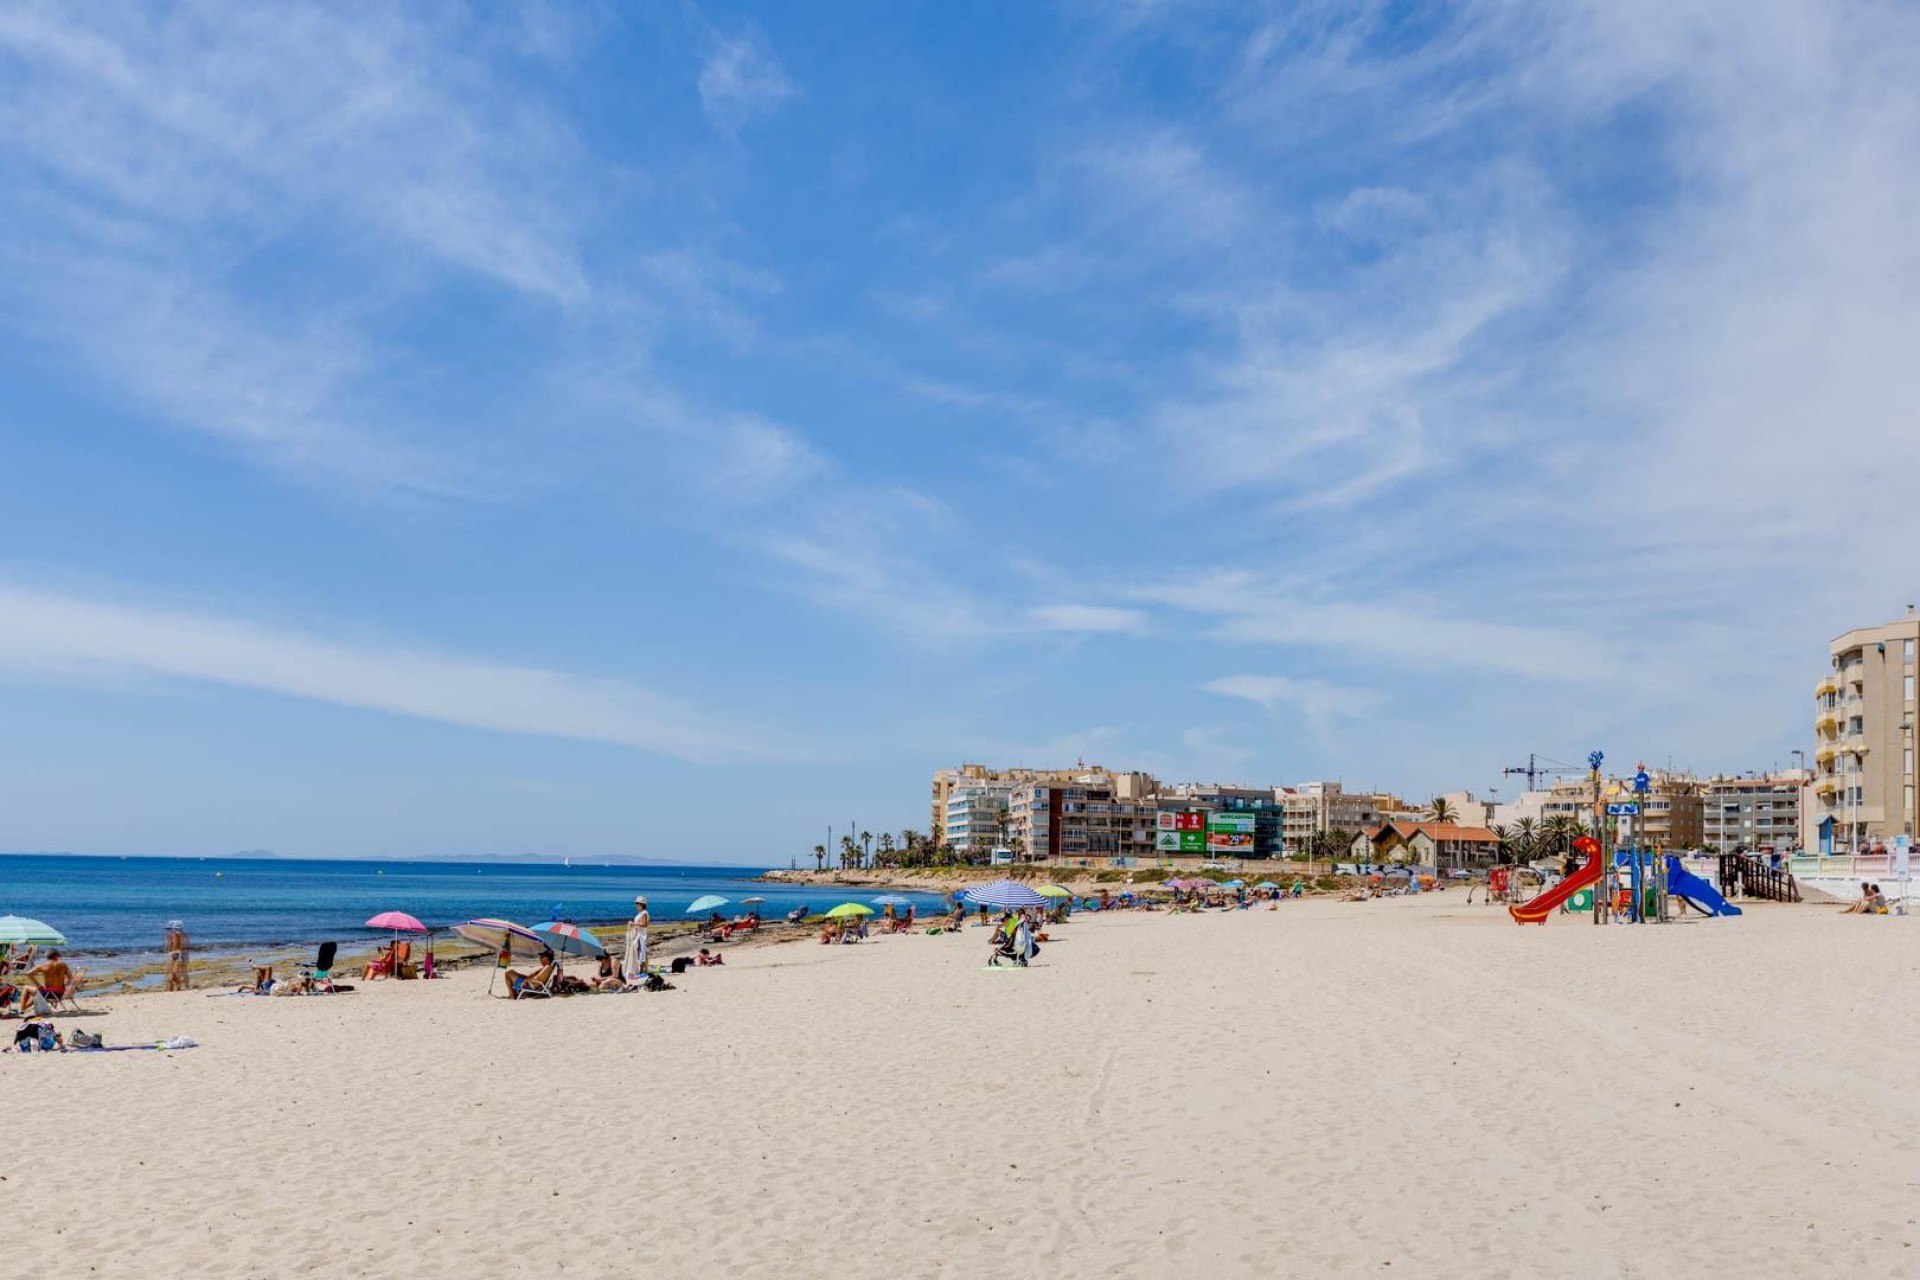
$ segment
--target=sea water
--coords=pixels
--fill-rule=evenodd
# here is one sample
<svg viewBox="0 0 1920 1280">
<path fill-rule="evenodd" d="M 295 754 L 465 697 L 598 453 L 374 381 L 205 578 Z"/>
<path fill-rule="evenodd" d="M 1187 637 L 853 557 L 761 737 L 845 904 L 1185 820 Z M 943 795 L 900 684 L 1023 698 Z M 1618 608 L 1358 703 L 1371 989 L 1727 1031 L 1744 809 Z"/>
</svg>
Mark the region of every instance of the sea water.
<svg viewBox="0 0 1920 1280">
<path fill-rule="evenodd" d="M 776 921 L 798 906 L 817 913 L 845 901 L 865 901 L 881 891 L 758 883 L 762 868 L 482 862 L 0 855 L 0 912 L 39 919 L 65 934 L 75 955 L 111 955 L 134 963 L 159 952 L 169 921 L 180 921 L 195 953 L 245 951 L 309 945 L 328 940 L 352 945 L 387 936 L 363 923 L 380 912 L 402 910 L 435 929 L 485 915 L 531 925 L 554 918 L 589 924 L 630 919 L 635 895 L 644 896 L 657 923 L 688 919 L 687 906 L 706 894 L 729 899 L 722 915 L 744 914 L 743 897 L 761 896 L 760 916 Z M 942 905 L 936 894 L 908 894 L 924 915 Z"/>
</svg>

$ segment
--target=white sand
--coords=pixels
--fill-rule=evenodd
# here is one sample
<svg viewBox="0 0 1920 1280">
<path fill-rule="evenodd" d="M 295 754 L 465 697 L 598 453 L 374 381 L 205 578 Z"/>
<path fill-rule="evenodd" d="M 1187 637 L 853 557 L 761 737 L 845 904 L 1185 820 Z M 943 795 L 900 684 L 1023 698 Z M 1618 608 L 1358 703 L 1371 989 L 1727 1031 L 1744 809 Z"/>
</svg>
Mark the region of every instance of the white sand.
<svg viewBox="0 0 1920 1280">
<path fill-rule="evenodd" d="M 0 1253 L 12 1274 L 119 1277 L 456 1276 L 1041 1276 L 1915 1276 L 1920 1270 L 1920 1091 L 1913 1088 L 1920 919 L 1846 919 L 1829 909 L 1758 907 L 1742 920 L 1603 930 L 1565 919 L 1525 931 L 1455 893 L 1406 902 L 1288 904 L 1281 910 L 1185 918 L 1134 915 L 1075 921 L 1030 972 L 983 972 L 984 936 L 889 938 L 851 949 L 802 944 L 739 953 L 725 970 L 691 972 L 672 993 L 514 1003 L 483 998 L 485 971 L 318 1000 L 145 995 L 98 1001 L 111 1016 L 62 1020 L 121 1042 L 184 1032 L 204 1046 L 184 1053 L 0 1057 L 12 1133 L 0 1156 Z"/>
</svg>

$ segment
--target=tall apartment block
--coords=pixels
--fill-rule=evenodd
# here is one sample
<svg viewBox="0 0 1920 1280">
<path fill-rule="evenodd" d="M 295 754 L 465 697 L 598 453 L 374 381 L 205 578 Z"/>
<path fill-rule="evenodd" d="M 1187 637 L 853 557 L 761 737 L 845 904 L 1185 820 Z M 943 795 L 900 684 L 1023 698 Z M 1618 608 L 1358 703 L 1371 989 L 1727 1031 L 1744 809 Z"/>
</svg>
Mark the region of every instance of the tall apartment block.
<svg viewBox="0 0 1920 1280">
<path fill-rule="evenodd" d="M 1706 801 L 1703 836 L 1705 845 L 1721 852 L 1762 851 L 1786 853 L 1802 846 L 1802 801 L 1808 797 L 1808 774 L 1800 769 L 1774 773 L 1715 777 L 1705 781 Z"/>
<path fill-rule="evenodd" d="M 1820 853 L 1864 852 L 1897 835 L 1915 835 L 1916 765 L 1915 756 L 1916 648 L 1920 648 L 1920 617 L 1911 605 L 1905 618 L 1880 626 L 1849 631 L 1830 643 L 1831 672 L 1816 685 L 1816 738 L 1813 824 Z"/>
</svg>

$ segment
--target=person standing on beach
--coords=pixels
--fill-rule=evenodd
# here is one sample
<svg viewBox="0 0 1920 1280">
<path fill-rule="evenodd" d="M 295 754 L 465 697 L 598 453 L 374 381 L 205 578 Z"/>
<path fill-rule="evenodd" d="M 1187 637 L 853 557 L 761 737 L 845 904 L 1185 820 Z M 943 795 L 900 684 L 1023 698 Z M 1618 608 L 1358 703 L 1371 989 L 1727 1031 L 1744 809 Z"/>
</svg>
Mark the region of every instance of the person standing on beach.
<svg viewBox="0 0 1920 1280">
<path fill-rule="evenodd" d="M 169 991 L 180 991 L 188 989 L 188 939 L 179 921 L 169 921 L 165 936 L 166 960 L 164 974 L 164 990 Z"/>
<path fill-rule="evenodd" d="M 630 983 L 639 982 L 645 979 L 650 919 L 647 900 L 643 895 L 635 898 L 635 915 L 628 927 L 623 969 L 626 980 Z"/>
</svg>

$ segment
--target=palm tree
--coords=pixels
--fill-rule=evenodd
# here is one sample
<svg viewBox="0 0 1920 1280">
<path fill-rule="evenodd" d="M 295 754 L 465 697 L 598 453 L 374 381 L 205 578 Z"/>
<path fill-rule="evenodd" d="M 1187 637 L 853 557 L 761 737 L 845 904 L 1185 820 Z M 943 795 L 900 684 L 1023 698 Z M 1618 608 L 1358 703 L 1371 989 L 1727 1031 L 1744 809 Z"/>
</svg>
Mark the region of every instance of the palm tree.
<svg viewBox="0 0 1920 1280">
<path fill-rule="evenodd" d="M 1329 865 L 1329 871 L 1339 858 L 1350 851 L 1354 840 L 1353 833 L 1337 830 L 1322 830 L 1314 833 L 1308 845 L 1309 872 L 1312 873 L 1314 861 L 1325 860 Z"/>
<path fill-rule="evenodd" d="M 843 835 L 840 842 L 841 868 L 856 868 L 860 867 L 860 848 L 852 835 Z"/>
<path fill-rule="evenodd" d="M 1535 856 L 1540 836 L 1537 820 L 1530 816 L 1524 816 L 1515 824 L 1514 833 L 1517 860 L 1526 861 Z"/>
<path fill-rule="evenodd" d="M 871 861 L 871 850 L 874 837 L 870 832 L 862 830 L 859 837 L 862 847 L 862 866 L 868 865 Z"/>
<path fill-rule="evenodd" d="M 816 844 L 813 849 L 813 854 L 816 859 L 816 871 L 823 871 L 826 857 L 828 852 L 827 847 L 823 844 Z"/>
<path fill-rule="evenodd" d="M 1547 819 L 1540 830 L 1539 843 L 1536 853 L 1556 857 L 1563 856 L 1570 850 L 1571 842 L 1579 832 L 1580 824 L 1571 815 L 1559 814 Z"/>
<path fill-rule="evenodd" d="M 924 837 L 914 829 L 909 828 L 902 831 L 900 837 L 900 843 L 904 851 L 903 864 L 909 866 L 918 865 L 923 851 Z"/>
<path fill-rule="evenodd" d="M 1452 803 L 1445 796 L 1434 798 L 1429 807 L 1430 821 L 1436 824 L 1452 824 L 1458 819 L 1458 811 Z"/>
<path fill-rule="evenodd" d="M 882 832 L 878 839 L 879 859 L 880 866 L 893 866 L 895 862 L 894 854 L 896 849 L 893 834 Z"/>
<path fill-rule="evenodd" d="M 1491 832 L 1497 839 L 1502 862 L 1509 860 L 1514 843 L 1514 834 L 1508 826 L 1496 823 L 1489 828 Z"/>
</svg>

